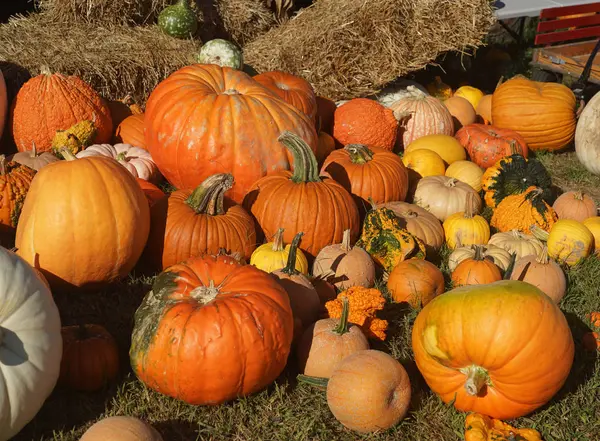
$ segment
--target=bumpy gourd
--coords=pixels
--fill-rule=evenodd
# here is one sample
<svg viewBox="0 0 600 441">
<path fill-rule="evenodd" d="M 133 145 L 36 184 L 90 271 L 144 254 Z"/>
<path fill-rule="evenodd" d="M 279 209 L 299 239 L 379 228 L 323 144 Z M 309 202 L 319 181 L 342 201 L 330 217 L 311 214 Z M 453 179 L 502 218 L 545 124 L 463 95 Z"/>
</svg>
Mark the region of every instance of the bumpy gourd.
<svg viewBox="0 0 600 441">
<path fill-rule="evenodd" d="M 477 413 L 470 413 L 465 420 L 465 441 L 542 441 L 540 433 L 536 430 L 528 428 L 522 429 L 515 428 L 500 420 L 491 418 L 485 415 Z"/>
<path fill-rule="evenodd" d="M 79 122 L 66 130 L 58 130 L 52 141 L 52 150 L 55 155 L 60 155 L 60 150 L 62 147 L 66 147 L 74 154 L 76 154 L 88 146 L 92 144 L 97 132 L 93 121 L 86 120 Z"/>
<path fill-rule="evenodd" d="M 545 231 L 549 231 L 558 219 L 555 211 L 543 200 L 543 190 L 537 187 L 532 186 L 523 193 L 506 197 L 495 209 L 490 224 L 492 226 L 503 232 L 515 229 L 527 234 L 531 233 L 531 226 L 536 225 Z"/>
</svg>

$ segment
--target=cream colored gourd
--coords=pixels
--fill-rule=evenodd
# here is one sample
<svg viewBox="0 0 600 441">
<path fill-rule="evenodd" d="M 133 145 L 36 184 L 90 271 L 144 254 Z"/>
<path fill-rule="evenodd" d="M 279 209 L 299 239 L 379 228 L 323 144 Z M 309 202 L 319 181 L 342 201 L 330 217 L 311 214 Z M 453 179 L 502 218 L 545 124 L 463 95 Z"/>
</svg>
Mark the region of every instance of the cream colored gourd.
<svg viewBox="0 0 600 441">
<path fill-rule="evenodd" d="M 89 428 L 79 441 L 163 441 L 163 439 L 157 431 L 150 425 L 134 417 L 126 416 L 115 416 L 100 420 Z"/>
<path fill-rule="evenodd" d="M 250 264 L 268 273 L 278 270 L 286 266 L 291 244 L 284 245 L 283 238 L 284 228 L 279 228 L 273 239 L 273 241 L 259 246 L 252 254 L 250 260 Z M 304 275 L 308 275 L 308 264 L 307 259 L 302 250 L 298 249 L 296 256 L 295 268 Z"/>
<path fill-rule="evenodd" d="M 28 423 L 33 419 L 55 387 L 59 375 L 62 352 L 61 322 L 58 309 L 47 286 L 26 261 L 0 246 L 0 415 L 0 441 L 6 441 L 12 438 Z"/>
<path fill-rule="evenodd" d="M 451 249 L 462 246 L 481 245 L 486 244 L 490 237 L 490 228 L 486 220 L 481 216 L 475 213 L 474 206 L 476 194 L 472 193 L 468 193 L 466 199 L 466 204 L 464 212 L 456 213 L 450 216 L 444 221 L 443 225 L 447 245 Z"/>
<path fill-rule="evenodd" d="M 481 199 L 478 193 L 469 185 L 454 178 L 443 176 L 430 176 L 420 180 L 415 191 L 414 200 L 415 204 L 427 210 L 443 222 L 452 215 L 464 211 L 466 204 L 466 199 L 468 194 L 474 194 L 473 208 L 475 213 L 479 213 L 482 205 Z"/>
<path fill-rule="evenodd" d="M 596 216 L 597 212 L 597 207 L 595 202 L 589 195 L 585 194 L 581 191 L 567 191 L 557 198 L 552 207 L 557 213 L 559 219 L 569 219 L 582 222 L 590 217 Z"/>
<path fill-rule="evenodd" d="M 503 248 L 489 244 L 481 247 L 482 255 L 484 258 L 489 260 L 499 267 L 502 271 L 506 271 L 511 261 L 511 254 Z M 451 273 L 463 260 L 475 258 L 475 249 L 474 245 L 469 247 L 458 247 L 449 255 L 448 266 Z"/>
<path fill-rule="evenodd" d="M 596 175 L 600 175 L 600 92 L 597 92 L 585 106 L 578 120 L 574 140 L 576 155 L 581 164 L 590 172 Z"/>
<path fill-rule="evenodd" d="M 554 302 L 558 304 L 565 294 L 567 285 L 565 275 L 561 267 L 554 261 L 548 257 L 548 249 L 544 246 L 541 252 L 538 256 L 530 255 L 517 260 L 513 269 L 511 276 L 511 280 L 517 280 L 529 283 L 540 289 L 550 297 Z"/>
<path fill-rule="evenodd" d="M 528 255 L 533 255 L 537 256 L 541 251 L 543 247 L 543 243 L 538 239 L 531 235 L 525 234 L 516 230 L 512 230 L 510 231 L 497 233 L 493 235 L 488 242 L 488 245 L 494 245 L 503 248 L 511 254 L 516 254 L 516 260 Z"/>
<path fill-rule="evenodd" d="M 43 167 L 49 164 L 54 162 L 58 162 L 60 159 L 53 154 L 49 152 L 37 152 L 35 143 L 32 143 L 32 150 L 30 151 L 18 152 L 12 155 L 8 159 L 8 161 L 14 161 L 38 171 Z"/>
<path fill-rule="evenodd" d="M 317 277 L 332 273 L 332 277 L 328 278 L 329 282 L 334 284 L 339 290 L 344 290 L 353 286 L 362 286 L 366 288 L 370 288 L 374 285 L 375 275 L 375 265 L 370 255 L 363 249 L 359 247 L 352 247 L 350 240 L 350 230 L 344 230 L 342 243 L 326 246 L 317 254 L 313 267 L 313 276 Z"/>
</svg>

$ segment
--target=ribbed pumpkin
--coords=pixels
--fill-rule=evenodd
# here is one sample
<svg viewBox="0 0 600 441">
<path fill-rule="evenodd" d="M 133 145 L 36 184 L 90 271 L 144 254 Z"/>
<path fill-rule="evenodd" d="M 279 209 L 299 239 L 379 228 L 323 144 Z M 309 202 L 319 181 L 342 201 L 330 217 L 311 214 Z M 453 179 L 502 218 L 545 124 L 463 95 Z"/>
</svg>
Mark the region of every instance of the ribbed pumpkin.
<svg viewBox="0 0 600 441">
<path fill-rule="evenodd" d="M 23 205 L 30 187 L 32 181 L 36 173 L 33 169 L 13 161 L 7 162 L 4 155 L 0 155 L 0 232 L 13 232 L 17 226 Z"/>
<path fill-rule="evenodd" d="M 548 252 L 548 256 L 560 263 L 564 263 L 569 266 L 573 266 L 592 253 L 595 241 L 594 237 L 588 228 L 582 223 L 572 220 L 563 219 L 557 221 L 547 232 L 539 228 L 533 228 L 533 234 L 539 239 L 547 242 Z"/>
<path fill-rule="evenodd" d="M 494 210 L 489 226 L 495 227 L 499 232 L 506 232 L 512 230 L 518 230 L 527 234 L 531 233 L 532 226 L 537 226 L 546 231 L 550 231 L 554 224 L 558 218 L 553 208 L 546 203 L 543 198 L 543 190 L 537 187 L 531 186 L 522 194 L 506 196 Z"/>
<path fill-rule="evenodd" d="M 275 93 L 286 102 L 306 114 L 312 121 L 316 121 L 317 107 L 316 95 L 312 86 L 309 82 L 297 76 L 287 73 L 279 71 L 270 71 L 259 74 L 253 77 L 253 79 Z"/>
<path fill-rule="evenodd" d="M 414 141 L 405 148 L 405 153 L 411 152 L 418 149 L 428 149 L 437 153 L 444 161 L 447 166 L 456 161 L 467 159 L 466 151 L 453 136 L 445 135 L 426 135 Z"/>
<path fill-rule="evenodd" d="M 596 254 L 600 253 L 600 216 L 593 216 L 583 221 L 583 225 L 587 227 L 594 236 L 595 244 L 594 246 Z"/>
<path fill-rule="evenodd" d="M 395 302 L 407 302 L 414 307 L 424 306 L 428 303 L 435 297 L 442 294 L 445 290 L 445 284 L 444 277 L 440 269 L 431 263 L 425 260 L 413 259 L 408 259 L 398 264 L 389 275 L 387 283 L 388 290 L 390 294 Z"/>
<path fill-rule="evenodd" d="M 512 419 L 528 414 L 548 402 L 565 382 L 572 365 L 574 354 L 574 342 L 566 319 L 554 302 L 537 288 L 525 282 L 513 281 L 502 281 L 490 284 L 457 288 L 437 297 L 422 309 L 414 323 L 412 333 L 412 345 L 417 366 L 430 388 L 446 403 L 452 403 L 458 410 L 479 412 L 500 419 Z"/>
<path fill-rule="evenodd" d="M 578 118 L 574 140 L 576 155 L 580 163 L 590 172 L 596 175 L 600 175 L 600 120 L 597 115 L 600 111 L 600 93 L 596 93 L 586 104 Z"/>
<path fill-rule="evenodd" d="M 467 194 L 475 194 L 474 209 L 477 214 L 481 211 L 481 199 L 478 194 L 471 186 L 456 179 L 443 176 L 430 176 L 420 180 L 417 186 L 414 197 L 415 204 L 429 211 L 442 222 L 452 215 L 465 210 Z"/>
<path fill-rule="evenodd" d="M 165 178 L 177 188 L 183 189 L 196 187 L 207 178 L 217 173 L 232 173 L 236 182 L 228 195 L 239 204 L 255 181 L 269 173 L 290 169 L 292 157 L 276 138 L 285 130 L 292 130 L 305 140 L 311 150 L 315 153 L 317 146 L 317 134 L 312 121 L 301 112 L 239 70 L 215 65 L 196 64 L 182 68 L 171 75 L 157 86 L 148 99 L 145 115 L 146 146 Z"/>
<path fill-rule="evenodd" d="M 439 220 L 431 213 L 423 208 L 416 205 L 403 202 L 391 202 L 378 205 L 377 208 L 387 208 L 393 211 L 400 222 L 400 226 L 423 241 L 426 247 L 428 257 L 438 251 L 443 244 L 445 239 L 443 227 Z"/>
<path fill-rule="evenodd" d="M 500 159 L 514 154 L 518 154 L 526 158 L 528 157 L 528 149 L 524 138 L 516 132 L 509 129 L 502 129 L 491 125 L 477 124 L 470 124 L 460 129 L 455 136 L 462 146 L 467 150 L 470 160 L 483 168 L 493 167 Z"/>
<path fill-rule="evenodd" d="M 113 439 L 117 439 L 120 441 L 163 441 L 161 435 L 151 426 L 147 423 L 137 418 L 128 416 L 115 416 L 102 419 L 91 426 L 81 437 L 80 441 L 101 441 Z"/>
<path fill-rule="evenodd" d="M 585 194 L 581 191 L 567 191 L 558 197 L 554 203 L 553 208 L 556 212 L 559 219 L 569 219 L 582 222 L 589 218 L 597 215 L 597 206 L 594 200 L 587 194 Z"/>
<path fill-rule="evenodd" d="M 455 286 L 487 284 L 502 280 L 502 275 L 498 266 L 483 256 L 483 248 L 479 245 L 474 245 L 475 255 L 471 258 L 465 259 L 458 264 L 451 274 L 451 279 Z"/>
<path fill-rule="evenodd" d="M 511 230 L 506 232 L 500 232 L 493 234 L 488 242 L 488 246 L 496 246 L 502 248 L 511 254 L 515 254 L 517 260 L 525 256 L 532 255 L 538 255 L 544 246 L 542 242 L 534 236 L 530 234 L 525 234 L 517 230 Z"/>
<path fill-rule="evenodd" d="M 24 203 L 16 233 L 16 245 L 19 255 L 36 268 L 40 270 L 53 287 L 69 288 L 76 287 L 92 289 L 126 276 L 133 268 L 144 249 L 150 226 L 149 205 L 142 190 L 134 177 L 113 158 L 97 157 L 77 159 L 65 148 L 63 153 L 68 160 L 50 164 L 39 171 L 33 181 Z M 85 182 L 85 185 L 73 185 L 74 182 Z"/>
<path fill-rule="evenodd" d="M 490 237 L 490 229 L 486 219 L 477 214 L 474 206 L 476 199 L 475 193 L 468 193 L 466 199 L 465 208 L 463 212 L 456 213 L 446 218 L 443 224 L 447 246 L 451 249 L 463 246 L 478 245 L 482 245 L 487 243 Z"/>
<path fill-rule="evenodd" d="M 492 119 L 492 101 L 493 95 L 489 94 L 483 96 L 480 100 L 476 108 L 476 113 L 479 118 L 483 124 L 489 125 L 493 124 Z"/>
<path fill-rule="evenodd" d="M 339 183 L 332 179 L 319 177 L 316 159 L 309 147 L 299 136 L 289 132 L 284 132 L 279 139 L 294 155 L 294 172 L 281 171 L 260 179 L 254 184 L 244 201 L 244 205 L 255 217 L 266 237 L 272 237 L 279 228 L 284 228 L 284 242 L 291 242 L 295 230 L 304 232 L 301 248 L 306 253 L 309 260 L 314 258 L 322 248 L 333 243 L 340 243 L 345 229 L 350 229 L 351 242 L 357 239 L 360 226 L 359 211 L 350 194 Z"/>
<path fill-rule="evenodd" d="M 469 101 L 462 97 L 454 95 L 443 102 L 445 106 L 453 117 L 454 131 L 458 130 L 465 126 L 472 124 L 476 122 L 476 115 L 475 110 Z"/>
<path fill-rule="evenodd" d="M 91 86 L 76 76 L 67 76 L 57 73 L 53 74 L 44 67 L 41 74 L 28 80 L 19 91 L 12 104 L 10 123 L 15 143 L 19 151 L 29 150 L 34 141 L 39 152 L 49 151 L 51 147 L 51 142 L 58 130 L 65 130 L 82 121 L 87 120 L 93 121 L 96 129 L 96 136 L 93 143 L 106 143 L 111 141 L 113 126 L 110 110 L 105 100 L 100 97 Z"/>
<path fill-rule="evenodd" d="M 193 258 L 184 263 L 172 266 L 159 275 L 135 314 L 130 353 L 131 365 L 137 377 L 151 389 L 194 405 L 218 404 L 259 391 L 276 379 L 284 368 L 290 351 L 293 332 L 293 319 L 288 295 L 273 277 L 251 265 L 242 265 L 229 256 L 206 256 Z"/>
<path fill-rule="evenodd" d="M 423 136 L 440 134 L 447 135 L 451 135 L 455 132 L 451 114 L 442 103 L 439 99 L 428 95 L 414 86 L 408 86 L 403 97 L 390 106 L 396 115 L 407 115 L 401 119 L 397 144 L 400 147 L 406 147 L 415 140 Z"/>
<path fill-rule="evenodd" d="M 477 247 L 480 247 L 481 253 L 483 258 L 488 260 L 495 264 L 502 271 L 506 271 L 509 267 L 512 258 L 510 253 L 503 248 L 489 244 L 485 245 L 474 245 L 467 247 L 460 247 L 455 249 L 450 255 L 448 259 L 448 268 L 452 273 L 460 263 L 465 260 L 474 258 Z"/>
<path fill-rule="evenodd" d="M 328 175 L 343 186 L 348 192 L 352 194 L 359 209 L 363 215 L 371 207 L 371 201 L 378 203 L 393 201 L 401 201 L 405 199 L 408 191 L 408 172 L 399 156 L 386 150 L 377 148 L 369 148 L 365 145 L 355 144 L 350 144 L 341 149 L 333 151 L 326 159 L 321 170 L 321 176 Z"/>
<path fill-rule="evenodd" d="M 544 247 L 538 256 L 532 255 L 526 256 L 516 261 L 511 276 L 511 280 L 517 280 L 529 283 L 537 287 L 551 298 L 554 302 L 558 304 L 565 294 L 567 285 L 565 274 L 560 266 L 554 261 L 549 259 L 547 247 Z"/>
<path fill-rule="evenodd" d="M 272 272 L 280 269 L 286 266 L 291 246 L 289 243 L 284 246 L 283 235 L 284 229 L 280 227 L 275 235 L 272 242 L 265 243 L 256 248 L 252 254 L 249 263 L 266 272 Z M 309 267 L 306 257 L 301 250 L 296 250 L 296 258 L 295 269 L 307 276 Z"/>
<path fill-rule="evenodd" d="M 145 257 L 149 259 L 153 268 L 161 270 L 192 257 L 208 254 L 217 254 L 221 248 L 233 253 L 238 252 L 249 260 L 257 244 L 255 227 L 252 217 L 245 209 L 224 195 L 233 185 L 233 177 L 229 174 L 217 174 L 208 178 L 194 190 L 178 190 L 170 194 L 168 198 L 158 201 L 152 213 L 152 222 Z"/>
<path fill-rule="evenodd" d="M 159 188 L 155 185 L 145 180 L 140 178 L 136 178 L 136 180 L 142 189 L 149 203 L 150 207 L 154 206 L 155 203 L 164 197 L 165 197 L 165 193 Z"/>
<path fill-rule="evenodd" d="M 31 151 L 18 152 L 8 157 L 8 162 L 13 161 L 30 168 L 36 171 L 38 171 L 43 167 L 51 163 L 56 162 L 60 160 L 57 156 L 49 152 L 38 152 L 34 142 Z"/>
<path fill-rule="evenodd" d="M 575 113 L 576 101 L 574 94 L 569 88 L 561 84 L 549 82 L 537 82 L 518 76 L 503 83 L 494 91 L 492 105 L 492 119 L 495 126 L 514 130 L 523 136 L 529 148 L 534 151 L 543 150 L 556 151 L 566 146 L 574 139 L 576 124 L 576 117 Z"/>
<path fill-rule="evenodd" d="M 334 138 L 330 135 L 322 131 L 319 132 L 317 152 L 315 154 L 319 166 L 322 166 L 326 159 L 336 148 L 336 144 Z"/>
<path fill-rule="evenodd" d="M 453 163 L 446 169 L 445 176 L 455 178 L 471 186 L 475 191 L 479 192 L 482 188 L 482 179 L 484 172 L 478 165 L 470 161 L 464 161 L 460 160 Z"/>
<path fill-rule="evenodd" d="M 137 115 L 132 115 L 123 120 L 117 127 L 115 135 L 115 141 L 118 143 L 123 143 L 146 149 L 144 130 L 144 114 L 135 114 Z"/>
</svg>

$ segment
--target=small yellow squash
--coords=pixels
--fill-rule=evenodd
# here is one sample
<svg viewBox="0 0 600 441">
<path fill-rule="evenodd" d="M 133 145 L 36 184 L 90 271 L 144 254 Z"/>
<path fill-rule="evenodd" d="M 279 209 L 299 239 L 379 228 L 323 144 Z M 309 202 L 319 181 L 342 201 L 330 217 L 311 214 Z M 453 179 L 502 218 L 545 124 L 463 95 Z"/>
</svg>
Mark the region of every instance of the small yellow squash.
<svg viewBox="0 0 600 441">
<path fill-rule="evenodd" d="M 427 149 L 436 152 L 444 161 L 447 166 L 459 160 L 466 160 L 467 156 L 466 151 L 459 141 L 452 136 L 446 135 L 427 135 L 417 139 L 408 145 L 405 149 L 405 153 L 420 149 Z"/>
<path fill-rule="evenodd" d="M 484 245 L 490 240 L 490 228 L 487 222 L 482 216 L 478 215 L 474 208 L 476 195 L 473 193 L 468 193 L 466 197 L 465 211 L 456 213 L 450 216 L 444 221 L 443 225 L 446 241 L 449 248 L 453 249 L 457 247 L 475 245 Z"/>
<path fill-rule="evenodd" d="M 544 231 L 540 228 L 536 227 L 532 227 L 533 234 L 539 239 L 547 242 L 548 252 L 549 257 L 560 263 L 565 263 L 569 266 L 573 266 L 592 253 L 595 240 L 593 235 L 587 227 L 582 223 L 574 220 L 567 219 L 557 220 L 549 232 Z"/>
<path fill-rule="evenodd" d="M 284 228 L 280 228 L 275 235 L 273 241 L 259 246 L 252 254 L 250 260 L 250 264 L 268 273 L 284 268 L 286 265 L 291 245 L 287 244 L 284 248 L 283 237 Z M 309 266 L 306 257 L 300 249 L 297 249 L 295 269 L 305 275 L 308 275 Z"/>
<path fill-rule="evenodd" d="M 482 178 L 484 171 L 476 164 L 470 161 L 465 160 L 461 160 L 453 163 L 446 169 L 445 176 L 455 178 L 470 185 L 477 192 L 481 191 L 482 187 Z"/>
</svg>

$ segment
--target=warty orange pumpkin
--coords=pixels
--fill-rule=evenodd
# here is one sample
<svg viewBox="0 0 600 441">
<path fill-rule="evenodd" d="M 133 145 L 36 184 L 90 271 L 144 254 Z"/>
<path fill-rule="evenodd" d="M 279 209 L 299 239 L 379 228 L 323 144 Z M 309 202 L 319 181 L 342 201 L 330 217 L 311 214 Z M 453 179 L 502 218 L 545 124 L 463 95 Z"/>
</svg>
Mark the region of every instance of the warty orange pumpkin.
<svg viewBox="0 0 600 441">
<path fill-rule="evenodd" d="M 183 263 L 172 266 L 158 276 L 149 292 L 136 312 L 130 352 L 131 365 L 138 378 L 149 387 L 161 393 L 195 405 L 218 404 L 259 391 L 276 379 L 285 366 L 291 346 L 293 330 L 293 318 L 287 293 L 272 276 L 250 265 L 241 265 L 229 256 L 205 256 L 193 258 Z"/>
<path fill-rule="evenodd" d="M 313 122 L 303 113 L 239 70 L 213 65 L 196 64 L 182 68 L 171 75 L 157 86 L 148 99 L 145 115 L 146 145 L 159 169 L 171 184 L 180 189 L 195 188 L 208 177 L 218 173 L 231 173 L 236 181 L 228 196 L 240 204 L 250 187 L 260 178 L 278 171 L 291 169 L 292 155 L 276 140 L 284 130 L 293 131 L 303 138 L 312 151 L 316 153 L 318 138 Z"/>
<path fill-rule="evenodd" d="M 500 159 L 515 154 L 519 154 L 525 158 L 528 158 L 528 148 L 525 139 L 518 133 L 509 129 L 502 129 L 491 125 L 477 124 L 471 124 L 461 128 L 456 134 L 455 137 L 466 150 L 471 161 L 483 168 L 488 168 L 494 166 Z"/>
<path fill-rule="evenodd" d="M 0 155 L 0 233 L 6 233 L 13 232 L 17 226 L 23 204 L 30 187 L 32 181 L 36 173 L 33 169 L 13 161 L 6 161 L 5 155 Z"/>
<path fill-rule="evenodd" d="M 570 371 L 574 355 L 574 344 L 570 329 L 562 312 L 550 298 L 533 285 L 518 281 L 500 281 L 495 283 L 457 288 L 435 298 L 422 309 L 415 321 L 412 333 L 412 345 L 417 366 L 430 388 L 446 403 L 452 402 L 458 410 L 478 412 L 499 419 L 513 419 L 530 413 L 548 402 L 563 385 Z"/>
</svg>

